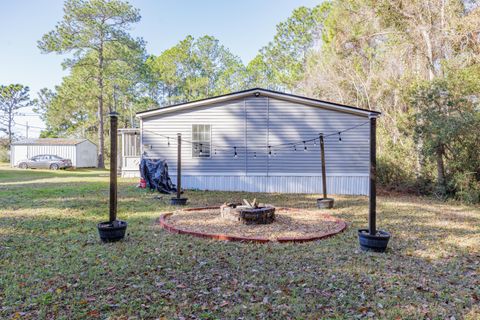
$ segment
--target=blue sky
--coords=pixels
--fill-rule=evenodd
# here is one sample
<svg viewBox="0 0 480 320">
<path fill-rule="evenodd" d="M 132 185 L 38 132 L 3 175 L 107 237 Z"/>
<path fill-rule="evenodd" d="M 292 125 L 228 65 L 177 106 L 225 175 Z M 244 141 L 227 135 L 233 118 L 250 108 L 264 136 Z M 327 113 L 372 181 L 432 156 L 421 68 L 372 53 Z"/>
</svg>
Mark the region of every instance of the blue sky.
<svg viewBox="0 0 480 320">
<path fill-rule="evenodd" d="M 131 28 L 132 34 L 146 39 L 148 53 L 157 55 L 164 50 L 174 45 L 189 34 L 194 36 L 213 35 L 224 45 L 241 58 L 244 63 L 248 63 L 262 46 L 266 45 L 274 37 L 276 24 L 286 19 L 294 9 L 300 6 L 313 7 L 322 1 L 318 0 L 174 0 L 131 0 L 131 4 L 140 10 L 143 19 Z M 64 57 L 54 54 L 41 54 L 36 46 L 36 42 L 45 33 L 53 29 L 57 21 L 60 21 L 63 15 L 63 0 L 18 0 L 14 1 L 0 0 L 0 84 L 19 83 L 30 86 L 33 97 L 43 87 L 51 88 L 60 83 L 62 78 L 69 72 L 62 69 L 61 64 Z M 31 115 L 31 111 L 27 111 L 28 117 L 19 118 L 17 122 L 24 124 L 27 120 L 30 125 L 42 127 L 42 123 L 39 118 Z M 35 136 L 40 130 L 31 129 L 30 135 Z"/>
</svg>

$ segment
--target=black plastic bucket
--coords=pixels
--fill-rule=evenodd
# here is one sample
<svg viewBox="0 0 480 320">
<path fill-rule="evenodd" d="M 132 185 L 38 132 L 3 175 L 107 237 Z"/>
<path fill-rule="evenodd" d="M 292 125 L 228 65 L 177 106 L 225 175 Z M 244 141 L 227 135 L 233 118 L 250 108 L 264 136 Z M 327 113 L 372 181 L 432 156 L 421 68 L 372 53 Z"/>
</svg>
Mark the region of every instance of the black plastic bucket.
<svg viewBox="0 0 480 320">
<path fill-rule="evenodd" d="M 360 247 L 363 251 L 385 252 L 390 238 L 391 236 L 389 232 L 378 230 L 375 235 L 370 235 L 368 229 L 358 229 L 358 235 Z"/>
<path fill-rule="evenodd" d="M 115 242 L 120 240 L 124 238 L 128 223 L 125 221 L 117 220 L 113 222 L 103 222 L 98 224 L 97 226 L 99 233 L 100 239 L 104 242 Z"/>
<path fill-rule="evenodd" d="M 186 205 L 188 198 L 179 198 L 173 197 L 175 198 L 171 198 L 170 203 L 172 205 Z"/>
</svg>

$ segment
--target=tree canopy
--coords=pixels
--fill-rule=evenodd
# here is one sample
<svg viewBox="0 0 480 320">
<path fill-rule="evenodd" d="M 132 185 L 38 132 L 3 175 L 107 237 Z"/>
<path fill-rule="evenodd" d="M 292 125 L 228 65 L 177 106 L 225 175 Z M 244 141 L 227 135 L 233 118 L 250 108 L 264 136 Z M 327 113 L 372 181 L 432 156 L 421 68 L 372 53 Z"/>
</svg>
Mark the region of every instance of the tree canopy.
<svg viewBox="0 0 480 320">
<path fill-rule="evenodd" d="M 133 114 L 140 110 L 204 98 L 252 87 L 259 87 L 290 92 L 369 109 L 382 110 L 383 116 L 379 124 L 379 180 L 385 187 L 421 192 L 432 192 L 444 198 L 452 195 L 470 201 L 480 202 L 480 167 L 474 151 L 480 146 L 478 134 L 473 128 L 478 125 L 480 34 L 478 30 L 480 11 L 478 3 L 458 0 L 407 1 L 389 0 L 330 0 L 312 8 L 299 7 L 284 21 L 278 24 L 273 38 L 246 65 L 233 53 L 212 36 L 195 37 L 189 36 L 162 52 L 146 56 L 143 40 L 130 37 L 128 27 L 140 19 L 139 11 L 121 0 L 66 0 L 63 20 L 38 43 L 42 51 L 72 54 L 64 64 L 71 72 L 53 92 L 42 91 L 35 103 L 47 123 L 46 135 L 97 135 L 102 147 L 104 138 L 103 119 L 106 111 L 112 108 L 114 91 L 118 98 L 118 111 L 125 126 L 135 126 Z"/>
<path fill-rule="evenodd" d="M 77 73 L 85 76 L 84 80 L 94 79 L 96 83 L 95 88 L 92 88 L 97 100 L 98 136 L 99 151 L 98 160 L 99 167 L 104 167 L 104 121 L 105 113 L 104 102 L 107 86 L 121 82 L 126 86 L 124 82 L 130 75 L 129 71 L 141 63 L 144 49 L 143 39 L 134 39 L 129 35 L 128 30 L 131 24 L 136 23 L 140 20 L 139 10 L 122 0 L 66 0 L 64 7 L 64 15 L 62 20 L 56 25 L 55 29 L 45 34 L 38 43 L 40 50 L 45 53 L 55 52 L 60 53 L 72 53 L 73 57 L 64 60 L 64 67 L 83 69 Z"/>
<path fill-rule="evenodd" d="M 0 85 L 0 123 L 2 126 L 0 130 L 6 133 L 8 137 L 8 143 L 11 144 L 14 136 L 14 131 L 13 131 L 15 123 L 14 121 L 17 116 L 21 115 L 20 109 L 33 105 L 29 95 L 29 87 L 18 84 L 11 84 L 9 85 Z"/>
<path fill-rule="evenodd" d="M 216 39 L 210 36 L 206 36 L 196 39 L 192 36 L 188 36 L 171 48 L 164 51 L 158 56 L 150 56 L 147 60 L 146 64 L 151 73 L 155 89 L 158 93 L 158 103 L 163 104 L 170 104 L 203 98 L 218 95 L 246 88 L 246 71 L 240 59 L 234 55 Z"/>
</svg>

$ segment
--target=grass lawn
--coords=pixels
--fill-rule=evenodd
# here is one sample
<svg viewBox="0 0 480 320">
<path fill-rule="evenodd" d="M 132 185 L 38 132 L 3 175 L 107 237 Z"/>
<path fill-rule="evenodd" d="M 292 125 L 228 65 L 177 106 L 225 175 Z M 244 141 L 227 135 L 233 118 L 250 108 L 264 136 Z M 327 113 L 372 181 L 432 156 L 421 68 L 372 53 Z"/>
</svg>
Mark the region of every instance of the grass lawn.
<svg viewBox="0 0 480 320">
<path fill-rule="evenodd" d="M 167 203 L 168 197 L 135 188 L 136 179 L 119 179 L 119 218 L 129 221 L 128 236 L 125 241 L 113 244 L 100 244 L 95 224 L 108 218 L 108 175 L 106 171 L 88 170 L 68 171 L 14 170 L 3 164 L 0 168 L 0 318 L 54 319 L 102 319 L 153 318 L 218 319 L 232 318 L 311 319 L 376 318 L 399 319 L 480 319 L 480 208 L 456 203 L 440 203 L 430 199 L 407 196 L 378 196 L 378 225 L 393 233 L 387 254 L 359 253 L 356 229 L 367 226 L 368 198 L 336 196 L 336 207 L 330 214 L 347 220 L 349 227 L 345 232 L 329 239 L 302 244 L 249 244 L 220 242 L 167 233 L 154 224 L 160 212 L 172 209 Z M 282 206 L 314 208 L 315 195 L 255 194 L 195 191 L 186 193 L 191 206 L 219 205 L 224 202 L 252 198 Z"/>
</svg>

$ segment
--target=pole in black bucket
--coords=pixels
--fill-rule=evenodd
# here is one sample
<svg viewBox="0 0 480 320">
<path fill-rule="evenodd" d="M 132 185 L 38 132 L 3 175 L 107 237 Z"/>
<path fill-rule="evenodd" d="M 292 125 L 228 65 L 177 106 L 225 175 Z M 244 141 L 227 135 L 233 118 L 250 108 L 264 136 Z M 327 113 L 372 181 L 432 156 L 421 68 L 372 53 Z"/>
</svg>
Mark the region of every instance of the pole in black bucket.
<svg viewBox="0 0 480 320">
<path fill-rule="evenodd" d="M 182 151 L 181 144 L 182 140 L 181 135 L 181 133 L 177 133 L 177 188 L 176 197 L 172 198 L 171 199 L 170 203 L 172 204 L 170 205 L 186 205 L 188 199 L 186 198 L 181 198 L 181 149 Z"/>
<path fill-rule="evenodd" d="M 325 209 L 329 209 L 333 207 L 334 203 L 334 199 L 332 198 L 327 198 L 327 192 L 326 173 L 325 152 L 325 148 L 324 137 L 322 133 L 319 136 L 320 149 L 321 159 L 322 181 L 322 184 L 323 198 L 321 198 L 317 199 L 317 207 L 320 208 Z"/>
<path fill-rule="evenodd" d="M 369 186 L 369 222 L 368 229 L 359 229 L 358 232 L 360 246 L 362 250 L 366 251 L 385 252 L 390 238 L 390 234 L 387 231 L 377 230 L 376 223 L 376 145 L 376 116 L 370 116 L 370 163 Z"/>
<path fill-rule="evenodd" d="M 109 114 L 110 118 L 110 143 L 111 147 L 110 158 L 110 178 L 109 211 L 109 221 L 100 223 L 97 226 L 101 240 L 105 242 L 114 242 L 124 238 L 127 226 L 127 222 L 125 221 L 117 220 L 117 143 L 118 139 L 117 135 L 118 119 L 118 112 L 112 112 Z"/>
</svg>

